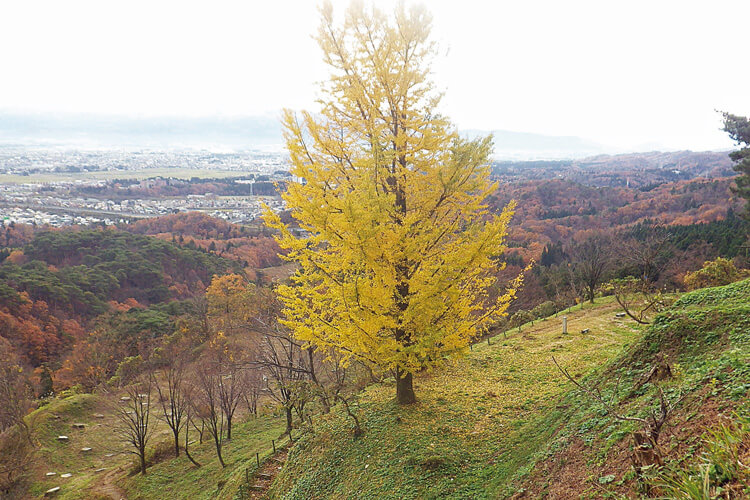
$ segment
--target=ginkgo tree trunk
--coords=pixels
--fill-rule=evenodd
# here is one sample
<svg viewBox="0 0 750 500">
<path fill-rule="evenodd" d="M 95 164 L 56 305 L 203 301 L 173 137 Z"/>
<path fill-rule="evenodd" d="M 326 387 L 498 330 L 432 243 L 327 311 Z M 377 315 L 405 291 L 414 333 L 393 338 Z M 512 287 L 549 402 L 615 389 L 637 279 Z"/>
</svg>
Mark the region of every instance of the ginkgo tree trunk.
<svg viewBox="0 0 750 500">
<path fill-rule="evenodd" d="M 491 137 L 469 140 L 459 137 L 453 125 L 436 111 L 441 96 L 430 79 L 430 62 L 436 50 L 429 38 L 431 19 L 425 9 L 397 7 L 393 17 L 353 2 L 340 26 L 335 23 L 330 3 L 321 9 L 322 21 L 317 38 L 332 75 L 322 86 L 319 113 L 284 113 L 285 136 L 295 182 L 289 183 L 283 198 L 302 231 L 293 231 L 267 208 L 266 224 L 278 230 L 277 239 L 288 260 L 299 264 L 290 284 L 277 288 L 284 305 L 282 322 L 302 341 L 326 352 L 333 348 L 349 359 L 356 358 L 395 373 L 398 403 L 415 403 L 412 377 L 417 371 L 442 364 L 447 358 L 465 352 L 471 338 L 504 313 L 522 280 L 520 276 L 492 301 L 487 292 L 496 282 L 508 226 L 515 205 L 510 204 L 499 214 L 491 214 L 483 200 L 497 187 L 489 180 L 489 159 L 492 149 Z"/>
</svg>

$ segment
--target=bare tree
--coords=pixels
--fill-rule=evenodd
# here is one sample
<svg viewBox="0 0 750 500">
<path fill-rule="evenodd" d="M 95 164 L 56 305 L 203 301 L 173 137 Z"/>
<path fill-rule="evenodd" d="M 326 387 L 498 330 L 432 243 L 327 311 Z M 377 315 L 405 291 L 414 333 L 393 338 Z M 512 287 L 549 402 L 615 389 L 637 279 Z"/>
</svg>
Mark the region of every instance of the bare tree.
<svg viewBox="0 0 750 500">
<path fill-rule="evenodd" d="M 219 389 L 221 382 L 221 373 L 217 370 L 215 365 L 210 363 L 200 363 L 196 371 L 196 389 L 193 401 L 193 409 L 195 413 L 207 427 L 214 442 L 218 460 L 222 467 L 226 467 L 222 453 L 226 421 L 224 413 L 221 409 L 220 402 Z"/>
<path fill-rule="evenodd" d="M 631 278 L 612 280 L 612 282 L 615 298 L 625 313 L 639 324 L 650 324 L 647 318 L 650 313 L 663 310 L 669 303 L 666 297 L 650 283 L 643 279 Z"/>
<path fill-rule="evenodd" d="M 151 401 L 153 382 L 153 376 L 149 374 L 141 377 L 139 381 L 126 387 L 126 394 L 115 407 L 114 412 L 118 421 L 114 431 L 131 447 L 129 451 L 138 457 L 140 474 L 145 475 L 147 466 L 146 461 L 146 448 L 153 430 L 151 419 Z"/>
<path fill-rule="evenodd" d="M 622 262 L 630 266 L 637 273 L 637 277 L 647 283 L 652 284 L 657 281 L 669 262 L 669 256 L 672 250 L 669 233 L 661 227 L 656 225 L 649 225 L 641 230 L 645 232 L 643 238 L 631 237 L 622 242 L 619 246 L 618 255 Z"/>
<path fill-rule="evenodd" d="M 179 443 L 180 434 L 186 423 L 186 415 L 188 411 L 189 401 L 185 391 L 186 364 L 184 356 L 177 354 L 171 361 L 158 371 L 154 379 L 154 385 L 158 394 L 158 400 L 161 411 L 159 419 L 165 422 L 173 434 L 175 456 L 178 457 L 180 448 Z"/>
<path fill-rule="evenodd" d="M 264 330 L 257 362 L 264 370 L 267 393 L 284 408 L 286 415 L 286 426 L 285 433 L 289 434 L 293 427 L 293 413 L 296 405 L 298 411 L 302 411 L 304 407 L 303 397 L 304 385 L 309 381 L 310 369 L 307 363 L 309 358 L 302 348 L 301 344 L 294 339 L 289 331 L 283 327 L 275 325 Z"/>
<path fill-rule="evenodd" d="M 20 498 L 24 495 L 19 491 L 22 487 L 25 475 L 31 466 L 33 461 L 35 446 L 32 436 L 32 425 L 27 420 L 27 416 L 32 407 L 31 399 L 33 395 L 31 386 L 24 372 L 10 346 L 0 336 L 0 396 L 0 498 Z"/>
<path fill-rule="evenodd" d="M 0 433 L 13 427 L 17 426 L 21 432 L 22 437 L 32 443 L 31 429 L 25 418 L 28 414 L 32 407 L 31 400 L 33 396 L 32 388 L 22 368 L 18 363 L 9 347 L 5 348 L 0 347 L 0 359 L 4 360 L 0 366 Z"/>
<path fill-rule="evenodd" d="M 343 356 L 337 352 L 330 352 L 326 359 L 321 365 L 321 369 L 326 377 L 317 378 L 316 382 L 320 392 L 324 394 L 323 400 L 336 402 L 342 404 L 346 413 L 352 420 L 354 424 L 353 434 L 355 438 L 364 434 L 359 418 L 353 410 L 353 394 L 347 393 L 347 389 L 356 389 L 355 376 L 357 368 L 361 367 L 363 372 L 366 371 L 361 363 L 356 362 L 346 365 L 343 362 Z"/>
<path fill-rule="evenodd" d="M 307 387 L 316 376 L 314 358 L 292 335 L 290 331 L 278 322 L 281 306 L 274 293 L 266 293 L 261 292 L 256 295 L 256 314 L 251 318 L 255 327 L 260 333 L 259 343 L 253 364 L 262 369 L 264 388 L 272 399 L 279 403 L 284 408 L 287 424 L 284 434 L 290 434 L 293 427 L 293 414 L 295 409 L 301 414 L 308 399 L 311 394 Z"/>
<path fill-rule="evenodd" d="M 192 426 L 197 430 L 193 417 L 194 415 L 194 386 L 190 381 L 186 381 L 182 386 L 184 401 L 186 402 L 184 418 L 185 423 L 184 428 L 184 449 L 186 457 L 197 467 L 201 467 L 200 463 L 196 461 L 190 453 L 189 448 L 190 442 L 189 437 L 190 427 Z M 202 441 L 202 431 L 198 431 L 201 433 L 201 443 Z"/>
<path fill-rule="evenodd" d="M 258 414 L 258 404 L 263 388 L 263 377 L 260 367 L 250 366 L 245 369 L 244 380 L 244 384 L 242 393 L 242 397 L 246 405 L 248 413 L 256 417 Z"/>
<path fill-rule="evenodd" d="M 24 491 L 26 476 L 33 464 L 35 447 L 25 435 L 25 431 L 20 426 L 14 426 L 0 432 L 0 498 L 6 499 L 21 498 L 27 498 L 28 491 Z"/>
<path fill-rule="evenodd" d="M 571 253 L 573 257 L 576 275 L 578 279 L 584 287 L 586 294 L 586 298 L 593 304 L 597 287 L 602 283 L 610 267 L 611 262 L 610 249 L 610 242 L 609 238 L 602 234 L 598 234 L 589 237 L 582 242 L 573 247 Z"/>
<path fill-rule="evenodd" d="M 220 375 L 218 389 L 219 404 L 226 421 L 226 439 L 231 441 L 233 419 L 237 408 L 242 400 L 244 391 L 245 381 L 245 374 L 244 369 L 234 362 L 226 362 L 218 367 Z"/>
<path fill-rule="evenodd" d="M 634 432 L 633 437 L 635 449 L 632 459 L 635 470 L 640 473 L 640 467 L 654 464 L 663 465 L 662 457 L 658 444 L 661 431 L 672 415 L 676 407 L 682 400 L 684 395 L 672 403 L 668 400 L 660 387 L 659 390 L 659 404 L 651 413 L 648 418 L 634 417 L 624 415 L 618 411 L 615 402 L 619 385 L 619 378 L 617 381 L 612 395 L 608 400 L 604 397 L 598 387 L 592 389 L 586 387 L 574 379 L 567 370 L 561 367 L 553 356 L 552 360 L 561 373 L 580 390 L 601 404 L 608 415 L 617 420 L 636 422 L 642 425 L 642 431 Z"/>
</svg>

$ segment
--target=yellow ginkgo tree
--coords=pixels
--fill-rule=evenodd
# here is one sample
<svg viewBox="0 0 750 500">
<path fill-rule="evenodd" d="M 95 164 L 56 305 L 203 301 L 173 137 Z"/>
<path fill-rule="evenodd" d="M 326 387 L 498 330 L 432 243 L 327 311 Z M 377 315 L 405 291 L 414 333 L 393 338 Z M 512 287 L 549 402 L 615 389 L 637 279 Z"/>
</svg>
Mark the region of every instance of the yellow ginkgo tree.
<svg viewBox="0 0 750 500">
<path fill-rule="evenodd" d="M 324 352 L 338 351 L 348 359 L 355 358 L 395 373 L 398 403 L 407 404 L 416 401 L 411 375 L 465 351 L 471 339 L 504 313 L 520 284 L 520 277 L 491 299 L 488 290 L 496 285 L 507 229 L 515 205 L 511 204 L 499 214 L 490 214 L 483 200 L 497 187 L 489 180 L 489 157 L 492 151 L 492 137 L 469 140 L 460 137 L 451 123 L 435 111 L 441 97 L 430 80 L 430 62 L 436 49 L 429 39 L 431 16 L 422 8 L 397 7 L 393 19 L 378 10 L 353 3 L 340 26 L 335 25 L 330 4 L 321 9 L 322 21 L 317 38 L 332 75 L 322 86 L 319 114 L 284 112 L 285 138 L 296 182 L 290 182 L 283 197 L 301 231 L 291 229 L 275 214 L 266 209 L 266 223 L 279 231 L 277 239 L 289 259 L 299 266 L 290 283 L 277 289 L 284 306 L 282 322 L 301 340 Z"/>
</svg>

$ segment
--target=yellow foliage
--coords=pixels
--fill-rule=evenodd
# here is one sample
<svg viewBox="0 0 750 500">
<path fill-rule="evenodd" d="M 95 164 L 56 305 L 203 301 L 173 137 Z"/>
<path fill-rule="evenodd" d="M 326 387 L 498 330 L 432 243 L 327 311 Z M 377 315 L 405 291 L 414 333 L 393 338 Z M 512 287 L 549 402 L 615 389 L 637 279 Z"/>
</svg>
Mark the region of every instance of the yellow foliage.
<svg viewBox="0 0 750 500">
<path fill-rule="evenodd" d="M 257 312 L 257 298 L 256 287 L 242 276 L 234 274 L 219 276 L 214 276 L 206 292 L 206 297 L 208 305 L 208 316 L 214 327 L 220 328 L 216 335 L 220 337 L 225 335 L 225 331 L 231 333 L 247 330 Z"/>
<path fill-rule="evenodd" d="M 283 323 L 292 329 L 296 337 L 324 351 L 337 350 L 347 357 L 369 361 L 383 368 L 409 373 L 442 363 L 449 356 L 464 351 L 473 336 L 504 313 L 522 281 L 520 276 L 495 300 L 490 301 L 487 290 L 495 284 L 508 227 L 515 206 L 512 202 L 499 215 L 491 214 L 483 200 L 497 187 L 489 179 L 489 157 L 492 151 L 492 137 L 469 140 L 461 138 L 448 120 L 435 112 L 440 97 L 429 78 L 429 62 L 435 50 L 429 41 L 430 17 L 422 8 L 397 8 L 394 23 L 376 9 L 369 11 L 356 2 L 348 11 L 342 27 L 334 26 L 330 5 L 322 9 L 323 19 L 317 38 L 333 74 L 323 88 L 322 111 L 297 115 L 287 110 L 284 115 L 285 138 L 292 165 L 291 173 L 302 181 L 290 183 L 283 198 L 304 233 L 291 231 L 270 209 L 265 212 L 266 223 L 279 231 L 277 242 L 288 252 L 287 259 L 300 264 L 289 285 L 277 288 L 285 307 Z"/>
</svg>

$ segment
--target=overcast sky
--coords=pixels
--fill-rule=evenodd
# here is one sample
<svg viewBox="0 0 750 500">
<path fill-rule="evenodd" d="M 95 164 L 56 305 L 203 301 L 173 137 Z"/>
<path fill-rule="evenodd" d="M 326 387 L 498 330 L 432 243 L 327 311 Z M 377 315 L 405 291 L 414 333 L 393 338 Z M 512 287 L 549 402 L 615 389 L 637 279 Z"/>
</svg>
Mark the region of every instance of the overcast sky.
<svg viewBox="0 0 750 500">
<path fill-rule="evenodd" d="M 715 108 L 750 116 L 750 67 L 746 58 L 750 13 L 749 0 L 508 1 L 432 0 L 426 3 L 434 16 L 434 36 L 443 49 L 435 67 L 435 81 L 447 92 L 441 107 L 461 128 L 507 130 L 582 137 L 620 148 L 713 149 L 730 147 Z M 281 107 L 314 109 L 315 84 L 327 75 L 317 45 L 311 37 L 318 25 L 316 2 L 310 0 L 240 1 L 124 1 L 27 0 L 0 2 L 0 111 L 79 112 L 138 115 L 276 115 Z M 335 0 L 334 6 L 340 13 L 349 2 Z M 380 1 L 378 5 L 388 10 L 394 1 Z"/>
</svg>

